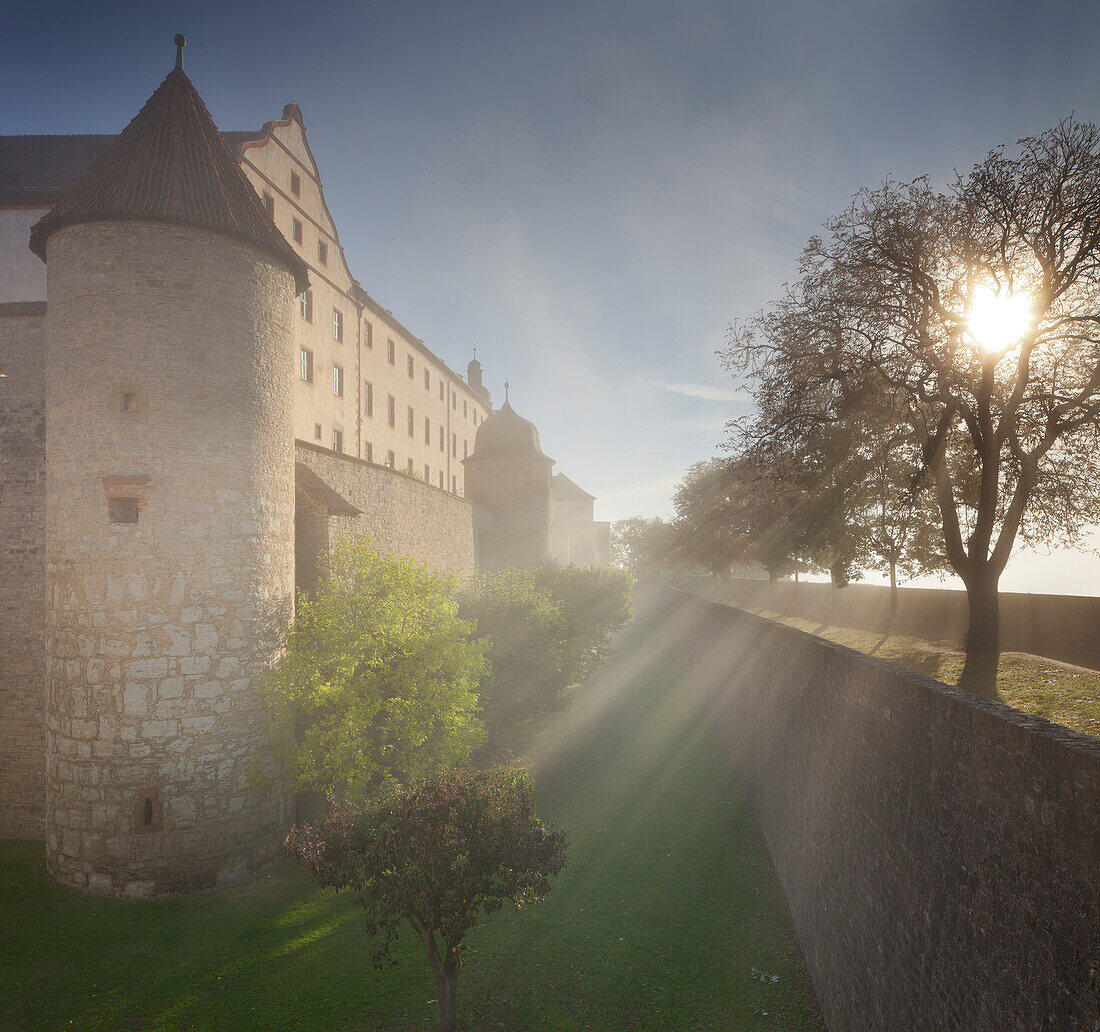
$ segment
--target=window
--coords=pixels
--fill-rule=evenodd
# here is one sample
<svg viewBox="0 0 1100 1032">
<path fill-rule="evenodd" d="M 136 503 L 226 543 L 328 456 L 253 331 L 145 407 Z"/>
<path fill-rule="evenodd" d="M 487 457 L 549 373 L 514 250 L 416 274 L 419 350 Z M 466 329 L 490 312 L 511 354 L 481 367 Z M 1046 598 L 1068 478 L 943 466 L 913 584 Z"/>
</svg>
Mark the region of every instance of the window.
<svg viewBox="0 0 1100 1032">
<path fill-rule="evenodd" d="M 431 378 L 430 369 L 426 367 L 424 370 L 424 386 L 426 390 L 430 390 L 430 384 Z"/>
<path fill-rule="evenodd" d="M 387 420 L 388 426 L 393 427 L 395 426 L 395 397 L 389 394 L 387 401 Z"/>
<path fill-rule="evenodd" d="M 369 382 L 364 380 L 364 411 L 366 416 L 373 417 L 373 385 Z"/>
<path fill-rule="evenodd" d="M 467 419 L 468 413 L 468 408 L 466 399 L 464 399 L 463 404 L 463 417 Z"/>
<path fill-rule="evenodd" d="M 300 310 L 301 318 L 308 322 L 312 322 L 313 308 L 313 298 L 311 290 L 305 290 L 300 297 Z"/>
<path fill-rule="evenodd" d="M 333 309 L 332 316 L 332 329 L 333 339 L 339 342 L 343 342 L 344 337 L 343 326 L 343 315 L 341 311 L 337 309 Z"/>
<path fill-rule="evenodd" d="M 344 386 L 343 369 L 338 366 L 333 366 L 333 392 L 335 396 L 343 398 L 344 393 Z"/>
<path fill-rule="evenodd" d="M 111 497 L 108 501 L 108 515 L 110 524 L 133 524 L 138 522 L 139 510 L 139 500 L 135 497 Z"/>
<path fill-rule="evenodd" d="M 443 380 L 441 378 L 439 385 L 439 397 L 441 401 L 444 401 L 445 399 L 444 393 L 445 389 Z"/>
<path fill-rule="evenodd" d="M 372 325 L 369 321 L 364 321 L 364 338 L 365 346 L 369 349 L 373 349 L 373 340 Z"/>
<path fill-rule="evenodd" d="M 314 428 L 314 434 L 315 440 L 322 440 L 322 425 L 319 423 L 315 423 Z"/>
<path fill-rule="evenodd" d="M 364 447 L 364 456 L 367 461 L 373 461 L 373 448 L 371 442 L 365 442 Z"/>
<path fill-rule="evenodd" d="M 439 430 L 439 448 L 440 452 L 445 451 L 445 431 L 444 426 L 440 423 Z"/>
<path fill-rule="evenodd" d="M 425 482 L 430 484 L 431 476 L 430 469 L 430 465 L 426 463 L 424 466 L 424 478 Z"/>
<path fill-rule="evenodd" d="M 464 459 L 468 457 L 468 441 L 464 438 L 463 447 L 463 455 Z"/>
<path fill-rule="evenodd" d="M 451 397 L 452 407 L 453 411 L 457 409 L 457 394 L 452 393 Z"/>
<path fill-rule="evenodd" d="M 413 407 L 409 405 L 407 413 L 407 431 L 409 437 L 413 437 L 415 433 L 414 426 L 415 422 L 414 411 Z"/>
<path fill-rule="evenodd" d="M 334 452 L 339 453 L 343 453 L 343 440 L 342 431 L 334 428 L 332 438 L 332 447 Z"/>
<path fill-rule="evenodd" d="M 407 471 L 409 475 L 413 474 L 414 466 L 414 461 L 411 457 L 407 459 Z"/>
<path fill-rule="evenodd" d="M 321 265 L 327 265 L 328 253 L 328 246 L 327 242 L 318 240 L 318 260 Z"/>
<path fill-rule="evenodd" d="M 457 457 L 457 434 L 452 432 L 452 456 Z"/>
<path fill-rule="evenodd" d="M 301 183 L 299 175 L 295 172 L 291 170 L 290 177 L 290 185 L 291 193 L 296 197 L 300 197 Z"/>
<path fill-rule="evenodd" d="M 451 482 L 451 492 L 457 495 L 457 477 L 454 475 L 452 475 Z"/>
<path fill-rule="evenodd" d="M 292 233 L 294 242 L 300 245 L 303 241 L 303 226 L 301 221 L 296 218 L 292 220 Z"/>
<path fill-rule="evenodd" d="M 438 470 L 438 485 L 441 490 L 444 489 L 444 474 L 443 470 Z"/>
<path fill-rule="evenodd" d="M 431 441 L 430 418 L 425 416 L 424 425 L 424 432 L 425 444 L 430 446 Z"/>
<path fill-rule="evenodd" d="M 263 204 L 269 218 L 274 220 L 274 201 L 272 196 L 265 192 L 263 195 Z"/>
<path fill-rule="evenodd" d="M 395 464 L 395 453 L 390 449 L 387 453 L 386 461 L 385 465 L 390 468 L 394 468 Z"/>
<path fill-rule="evenodd" d="M 413 358 L 410 354 L 407 358 L 407 374 L 410 379 L 414 379 L 414 362 Z"/>
<path fill-rule="evenodd" d="M 395 364 L 395 346 L 393 340 L 387 340 L 387 358 L 390 365 Z"/>
<path fill-rule="evenodd" d="M 313 351 L 302 347 L 300 355 L 301 357 L 301 377 L 302 381 L 312 384 L 314 375 L 314 360 Z"/>
<path fill-rule="evenodd" d="M 138 411 L 138 397 L 137 393 L 129 392 L 121 392 L 121 411 L 125 413 Z"/>
</svg>

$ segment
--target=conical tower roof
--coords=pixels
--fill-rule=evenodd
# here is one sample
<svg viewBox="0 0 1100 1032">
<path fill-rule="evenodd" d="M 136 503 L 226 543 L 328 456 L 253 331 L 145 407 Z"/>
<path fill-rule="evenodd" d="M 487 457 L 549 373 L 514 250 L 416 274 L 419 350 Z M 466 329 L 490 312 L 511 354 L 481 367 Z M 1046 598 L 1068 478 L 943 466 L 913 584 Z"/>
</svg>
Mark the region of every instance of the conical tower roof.
<svg viewBox="0 0 1100 1032">
<path fill-rule="evenodd" d="M 46 240 L 63 226 L 92 221 L 141 220 L 194 226 L 219 232 L 248 242 L 284 264 L 294 275 L 298 293 L 309 287 L 307 266 L 270 220 L 261 201 L 241 169 L 239 161 L 220 134 L 201 97 L 178 63 L 121 134 L 90 168 L 69 195 L 34 225 L 30 237 L 30 249 L 44 260 Z"/>
</svg>

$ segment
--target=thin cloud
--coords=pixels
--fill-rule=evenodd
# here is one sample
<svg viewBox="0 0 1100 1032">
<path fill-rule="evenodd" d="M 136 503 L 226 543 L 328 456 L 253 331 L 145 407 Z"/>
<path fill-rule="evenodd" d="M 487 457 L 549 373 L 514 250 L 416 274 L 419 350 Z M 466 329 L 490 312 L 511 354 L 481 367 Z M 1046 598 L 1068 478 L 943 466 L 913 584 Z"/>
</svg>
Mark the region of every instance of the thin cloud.
<svg viewBox="0 0 1100 1032">
<path fill-rule="evenodd" d="M 677 421 L 671 424 L 671 430 L 676 432 L 712 431 L 725 429 L 730 420 L 721 416 L 707 417 Z"/>
<path fill-rule="evenodd" d="M 671 392 L 703 400 L 730 402 L 736 401 L 749 402 L 753 400 L 751 395 L 743 391 L 737 391 L 727 388 L 714 387 L 709 385 L 688 383 L 674 383 L 663 381 L 649 381 L 652 385 Z"/>
</svg>

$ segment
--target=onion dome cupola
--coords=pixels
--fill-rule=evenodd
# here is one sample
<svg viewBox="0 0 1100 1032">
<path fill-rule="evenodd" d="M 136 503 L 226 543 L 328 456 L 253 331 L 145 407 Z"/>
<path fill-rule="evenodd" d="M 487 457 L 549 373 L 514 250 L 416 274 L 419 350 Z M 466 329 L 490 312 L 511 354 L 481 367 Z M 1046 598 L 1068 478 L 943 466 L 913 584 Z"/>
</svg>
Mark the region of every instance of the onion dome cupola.
<svg viewBox="0 0 1100 1032">
<path fill-rule="evenodd" d="M 70 193 L 31 228 L 30 249 L 45 261 L 47 238 L 65 226 L 87 222 L 136 220 L 194 226 L 241 239 L 278 260 L 293 274 L 298 294 L 309 286 L 307 265 L 274 225 L 240 166 L 239 160 L 220 134 L 200 95 L 184 72 L 182 62 L 183 36 L 176 36 L 177 58 L 175 67 L 124 130 L 91 167 Z"/>
<path fill-rule="evenodd" d="M 506 383 L 506 399 L 502 407 L 484 420 L 476 432 L 473 451 L 466 461 L 489 459 L 532 459 L 553 465 L 555 461 L 544 454 L 541 448 L 538 431 L 534 424 L 516 413 L 507 398 L 508 385 Z"/>
</svg>

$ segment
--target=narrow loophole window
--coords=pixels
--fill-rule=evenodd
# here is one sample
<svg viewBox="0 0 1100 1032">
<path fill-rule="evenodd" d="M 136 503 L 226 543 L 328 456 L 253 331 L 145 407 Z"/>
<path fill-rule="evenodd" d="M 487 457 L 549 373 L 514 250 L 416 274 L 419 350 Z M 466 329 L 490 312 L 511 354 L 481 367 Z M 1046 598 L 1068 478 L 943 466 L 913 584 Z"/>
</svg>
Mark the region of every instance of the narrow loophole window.
<svg viewBox="0 0 1100 1032">
<path fill-rule="evenodd" d="M 111 497 L 109 501 L 109 522 L 113 524 L 133 524 L 138 522 L 139 512 L 138 498 L 126 497 Z"/>
<path fill-rule="evenodd" d="M 147 796 L 144 800 L 142 815 L 142 820 L 143 826 L 148 827 L 154 823 L 154 811 L 153 800 Z"/>
</svg>

